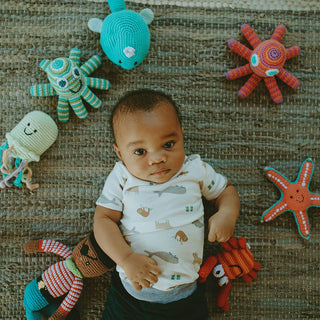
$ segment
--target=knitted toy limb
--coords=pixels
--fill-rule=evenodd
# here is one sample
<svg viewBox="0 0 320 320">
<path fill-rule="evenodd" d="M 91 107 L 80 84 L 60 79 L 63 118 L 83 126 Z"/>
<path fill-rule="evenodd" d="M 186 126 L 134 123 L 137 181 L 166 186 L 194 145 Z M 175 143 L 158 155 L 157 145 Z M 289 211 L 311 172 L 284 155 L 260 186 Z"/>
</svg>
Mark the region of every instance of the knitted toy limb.
<svg viewBox="0 0 320 320">
<path fill-rule="evenodd" d="M 199 282 L 201 283 L 205 281 L 212 270 L 214 276 L 218 279 L 218 283 L 222 288 L 218 295 L 217 305 L 224 310 L 229 310 L 229 305 L 228 294 L 231 288 L 231 280 L 242 277 L 246 282 L 250 282 L 257 277 L 256 271 L 260 270 L 261 267 L 259 263 L 255 261 L 245 238 L 241 238 L 237 239 L 233 237 L 227 242 L 221 243 L 222 251 L 217 254 L 217 256 L 209 256 L 199 270 Z"/>
<path fill-rule="evenodd" d="M 32 111 L 23 118 L 12 131 L 6 134 L 6 140 L 0 147 L 1 171 L 3 175 L 3 179 L 0 183 L 0 188 L 16 186 L 22 186 L 24 182 L 30 190 L 40 187 L 38 184 L 31 184 L 32 171 L 28 165 L 31 161 L 39 161 L 41 156 L 56 140 L 58 133 L 58 129 L 53 119 L 45 113 L 40 111 Z"/>
<path fill-rule="evenodd" d="M 125 2 L 122 0 L 108 0 L 111 12 L 103 21 L 96 18 L 89 19 L 88 26 L 90 30 L 100 33 L 100 41 L 102 48 L 109 59 L 114 63 L 125 69 L 132 69 L 141 63 L 147 54 L 150 46 L 150 35 L 148 26 L 152 21 L 154 17 L 153 12 L 149 9 L 142 10 L 139 14 L 130 10 L 126 10 Z"/>
<path fill-rule="evenodd" d="M 263 213 L 261 218 L 261 222 L 268 222 L 274 219 L 283 213 L 289 211 L 293 213 L 300 234 L 304 239 L 308 239 L 310 236 L 310 229 L 308 215 L 308 209 L 311 207 L 320 207 L 320 194 L 312 193 L 309 189 L 314 167 L 313 161 L 309 157 L 302 163 L 297 179 L 293 182 L 292 182 L 275 169 L 269 167 L 264 169 L 267 178 L 276 185 L 282 195 L 279 200 Z"/>
<path fill-rule="evenodd" d="M 28 320 L 37 320 L 46 315 L 44 311 L 52 310 L 50 320 L 57 320 L 65 319 L 71 311 L 77 302 L 82 290 L 84 277 L 97 277 L 104 273 L 114 265 L 113 261 L 107 256 L 103 252 L 96 242 L 92 233 L 91 235 L 85 238 L 75 247 L 73 251 L 63 244 L 57 241 L 51 240 L 33 240 L 26 243 L 24 248 L 27 253 L 39 252 L 52 252 L 64 258 L 65 260 L 58 262 L 50 267 L 42 273 L 41 277 L 35 279 L 26 286 L 24 297 L 24 305 L 26 309 L 26 315 Z M 56 299 L 62 296 L 65 296 L 61 304 L 57 305 Z"/>
<path fill-rule="evenodd" d="M 62 57 L 51 61 L 45 59 L 40 64 L 41 68 L 46 72 L 50 83 L 31 86 L 30 93 L 34 96 L 50 96 L 57 95 L 59 96 L 57 109 L 58 117 L 61 122 L 67 122 L 69 118 L 69 103 L 79 118 L 83 119 L 87 117 L 88 113 L 82 101 L 82 99 L 95 108 L 99 108 L 103 105 L 101 101 L 88 87 L 97 89 L 106 90 L 110 89 L 110 82 L 104 79 L 87 77 L 100 66 L 102 59 L 96 55 L 92 57 L 82 65 L 80 67 L 80 50 L 74 47 L 70 52 L 69 58 Z"/>
<path fill-rule="evenodd" d="M 299 80 L 283 68 L 286 61 L 300 54 L 300 49 L 297 45 L 287 49 L 281 44 L 281 42 L 287 28 L 283 25 L 278 25 L 270 39 L 262 42 L 252 28 L 249 25 L 245 24 L 240 27 L 243 34 L 253 48 L 252 50 L 243 45 L 239 42 L 233 39 L 229 40 L 228 45 L 230 49 L 250 62 L 244 66 L 228 71 L 225 75 L 227 79 L 233 80 L 247 75 L 252 74 L 248 81 L 243 86 L 238 93 L 239 98 L 247 98 L 263 78 L 264 81 L 274 102 L 279 103 L 283 101 L 282 95 L 276 82 L 275 76 L 276 76 L 294 89 L 299 86 Z"/>
</svg>

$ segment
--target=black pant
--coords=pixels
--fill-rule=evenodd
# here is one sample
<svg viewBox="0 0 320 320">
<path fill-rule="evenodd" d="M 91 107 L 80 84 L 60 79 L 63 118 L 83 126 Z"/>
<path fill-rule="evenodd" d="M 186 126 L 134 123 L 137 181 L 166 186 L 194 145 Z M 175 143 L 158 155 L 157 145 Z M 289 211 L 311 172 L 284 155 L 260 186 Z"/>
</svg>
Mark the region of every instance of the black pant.
<svg viewBox="0 0 320 320">
<path fill-rule="evenodd" d="M 109 291 L 102 318 L 104 320 L 187 320 L 205 320 L 208 316 L 208 311 L 204 291 L 204 285 L 199 285 L 195 292 L 191 296 L 177 301 L 165 304 L 142 301 L 136 299 L 126 292 L 119 277 L 118 272 L 114 271 L 112 275 L 111 285 Z"/>
</svg>

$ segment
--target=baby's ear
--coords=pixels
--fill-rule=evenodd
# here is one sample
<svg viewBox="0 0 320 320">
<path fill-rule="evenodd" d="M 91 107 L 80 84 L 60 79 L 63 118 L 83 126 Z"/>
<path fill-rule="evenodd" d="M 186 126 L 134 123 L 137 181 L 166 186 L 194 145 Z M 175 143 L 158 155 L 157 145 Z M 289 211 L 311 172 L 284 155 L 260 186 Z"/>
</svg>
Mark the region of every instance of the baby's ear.
<svg viewBox="0 0 320 320">
<path fill-rule="evenodd" d="M 117 145 L 114 143 L 113 146 L 115 152 L 119 159 L 122 160 L 120 151 Z"/>
</svg>

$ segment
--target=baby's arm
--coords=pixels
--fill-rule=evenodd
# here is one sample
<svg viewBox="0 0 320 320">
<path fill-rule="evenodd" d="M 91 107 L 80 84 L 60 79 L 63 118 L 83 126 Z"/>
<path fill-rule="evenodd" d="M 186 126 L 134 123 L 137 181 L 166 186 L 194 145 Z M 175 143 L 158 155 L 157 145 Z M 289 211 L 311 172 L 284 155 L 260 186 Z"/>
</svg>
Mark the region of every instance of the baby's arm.
<svg viewBox="0 0 320 320">
<path fill-rule="evenodd" d="M 112 210 L 98 205 L 96 208 L 94 218 L 94 234 L 97 242 L 103 251 L 124 270 L 134 289 L 136 290 L 140 290 L 144 287 L 148 287 L 152 284 L 157 282 L 158 277 L 161 273 L 161 271 L 157 264 L 153 259 L 146 256 L 146 255 L 134 253 L 130 246 L 126 242 L 118 226 L 122 213 L 118 211 Z"/>
<path fill-rule="evenodd" d="M 209 218 L 209 229 L 208 240 L 212 242 L 216 241 L 221 242 L 227 242 L 232 235 L 234 231 L 235 225 L 239 215 L 240 209 L 240 199 L 237 191 L 235 187 L 228 181 L 227 186 L 217 199 L 210 201 L 213 204 L 218 208 L 217 212 Z"/>
</svg>

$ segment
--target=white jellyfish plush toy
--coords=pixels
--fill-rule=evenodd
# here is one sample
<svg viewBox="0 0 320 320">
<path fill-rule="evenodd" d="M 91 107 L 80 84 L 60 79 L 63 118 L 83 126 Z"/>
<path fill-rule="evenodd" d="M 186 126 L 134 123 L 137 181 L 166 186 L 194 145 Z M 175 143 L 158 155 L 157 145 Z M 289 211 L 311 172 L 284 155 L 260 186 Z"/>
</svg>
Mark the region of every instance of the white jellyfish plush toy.
<svg viewBox="0 0 320 320">
<path fill-rule="evenodd" d="M 25 183 L 28 189 L 32 190 L 38 188 L 39 184 L 31 184 L 32 171 L 28 165 L 30 162 L 34 161 L 38 162 L 42 154 L 56 141 L 58 134 L 58 127 L 52 118 L 47 114 L 41 111 L 32 111 L 26 115 L 16 126 L 13 130 L 6 134 L 6 140 L 0 147 L 1 170 L 3 179 L 0 183 L 0 188 L 16 186 L 21 187 Z"/>
</svg>

